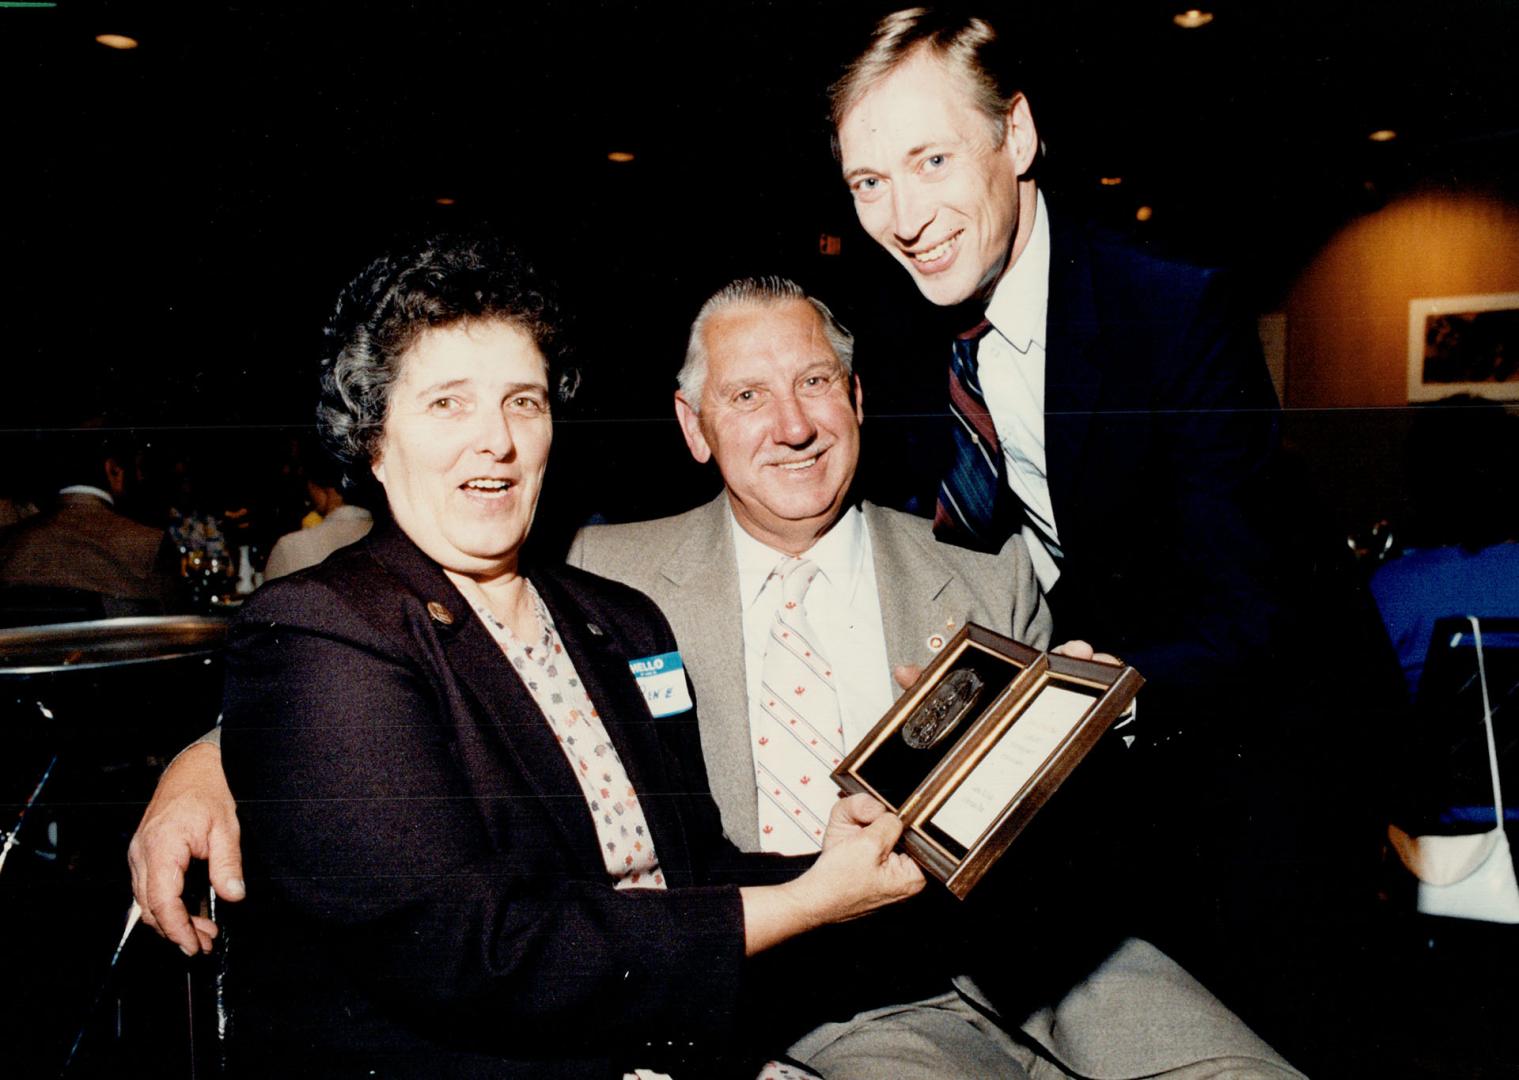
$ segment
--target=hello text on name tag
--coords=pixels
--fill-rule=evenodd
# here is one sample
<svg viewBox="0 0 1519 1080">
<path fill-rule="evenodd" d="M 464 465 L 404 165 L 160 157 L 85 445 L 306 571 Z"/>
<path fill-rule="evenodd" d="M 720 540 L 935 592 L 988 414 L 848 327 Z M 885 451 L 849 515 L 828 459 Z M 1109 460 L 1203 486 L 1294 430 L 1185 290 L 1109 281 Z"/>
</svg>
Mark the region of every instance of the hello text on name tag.
<svg viewBox="0 0 1519 1080">
<path fill-rule="evenodd" d="M 681 657 L 677 651 L 630 660 L 629 665 L 653 717 L 659 718 L 687 711 L 693 707 Z"/>
</svg>

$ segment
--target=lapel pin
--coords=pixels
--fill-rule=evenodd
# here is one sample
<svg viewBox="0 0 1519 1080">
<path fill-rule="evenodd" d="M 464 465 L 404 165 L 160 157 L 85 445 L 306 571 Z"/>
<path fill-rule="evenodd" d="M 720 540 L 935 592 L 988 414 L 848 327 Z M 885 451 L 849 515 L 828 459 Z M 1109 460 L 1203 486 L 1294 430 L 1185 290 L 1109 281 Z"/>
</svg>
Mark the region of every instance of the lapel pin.
<svg viewBox="0 0 1519 1080">
<path fill-rule="evenodd" d="M 454 616 L 443 604 L 437 601 L 429 601 L 426 606 L 430 617 L 439 624 L 446 626 L 452 625 L 454 621 Z"/>
<path fill-rule="evenodd" d="M 927 646 L 929 650 L 935 653 L 941 651 L 945 644 L 945 638 L 939 634 L 933 634 L 927 640 Z"/>
<path fill-rule="evenodd" d="M 587 630 L 594 636 L 603 636 L 604 632 L 597 624 L 591 623 L 587 623 Z"/>
</svg>

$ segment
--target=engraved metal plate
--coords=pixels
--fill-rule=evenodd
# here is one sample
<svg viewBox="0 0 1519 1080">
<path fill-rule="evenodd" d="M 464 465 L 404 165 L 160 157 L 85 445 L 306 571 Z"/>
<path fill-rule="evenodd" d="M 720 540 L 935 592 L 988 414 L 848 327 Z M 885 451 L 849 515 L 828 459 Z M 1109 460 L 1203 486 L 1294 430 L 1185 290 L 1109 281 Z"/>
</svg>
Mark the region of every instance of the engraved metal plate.
<svg viewBox="0 0 1519 1080">
<path fill-rule="evenodd" d="M 984 682 L 976 672 L 969 668 L 961 668 L 950 675 L 917 707 L 901 728 L 902 739 L 913 749 L 929 749 L 945 738 L 971 710 L 984 688 Z"/>
</svg>

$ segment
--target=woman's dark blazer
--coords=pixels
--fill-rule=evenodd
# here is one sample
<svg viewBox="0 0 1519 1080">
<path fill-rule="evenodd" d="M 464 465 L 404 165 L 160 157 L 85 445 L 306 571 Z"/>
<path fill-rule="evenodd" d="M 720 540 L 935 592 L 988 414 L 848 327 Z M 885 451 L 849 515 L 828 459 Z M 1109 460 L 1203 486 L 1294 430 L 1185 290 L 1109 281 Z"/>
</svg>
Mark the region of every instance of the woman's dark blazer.
<svg viewBox="0 0 1519 1080">
<path fill-rule="evenodd" d="M 228 937 L 228 984 L 233 1006 L 233 1044 L 247 1073 L 382 1076 L 616 1075 L 624 1068 L 695 1057 L 726 1042 L 743 992 L 744 922 L 736 881 L 781 880 L 796 873 L 795 861 L 738 854 L 722 837 L 700 754 L 695 711 L 653 720 L 627 665 L 631 659 L 675 651 L 673 635 L 652 601 L 632 589 L 570 568 L 528 570 L 635 786 L 670 890 L 613 891 L 586 802 L 550 727 L 495 643 L 439 567 L 391 525 L 313 568 L 265 587 L 250 601 L 231 634 L 223 724 L 226 769 L 243 824 L 249 889 Z"/>
</svg>

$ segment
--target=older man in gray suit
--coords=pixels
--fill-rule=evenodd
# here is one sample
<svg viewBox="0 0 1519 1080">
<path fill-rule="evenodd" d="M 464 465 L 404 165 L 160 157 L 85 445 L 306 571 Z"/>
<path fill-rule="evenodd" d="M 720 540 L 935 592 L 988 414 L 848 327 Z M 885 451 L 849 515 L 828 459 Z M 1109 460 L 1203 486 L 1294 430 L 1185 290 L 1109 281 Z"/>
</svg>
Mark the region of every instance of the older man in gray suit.
<svg viewBox="0 0 1519 1080">
<path fill-rule="evenodd" d="M 790 569 L 807 575 L 804 626 L 834 685 L 838 753 L 850 746 L 877 720 L 916 665 L 929 659 L 968 620 L 1043 647 L 1051 625 L 1022 539 L 1014 536 L 997 555 L 936 544 L 927 521 L 850 498 L 859 452 L 862 387 L 852 371 L 853 339 L 823 304 L 783 279 L 744 279 L 724 287 L 705 304 L 693 325 L 675 404 L 689 448 L 698 461 L 715 460 L 726 488 L 715 500 L 681 515 L 646 522 L 585 528 L 575 539 L 570 562 L 628 583 L 654 597 L 672 624 L 701 707 L 698 717 L 709 778 L 728 835 L 744 849 L 804 854 L 810 847 L 806 828 L 766 829 L 767 818 L 803 819 L 809 809 L 758 778 L 766 774 L 767 652 Z M 1171 960 L 1144 942 L 1129 940 L 1062 1000 L 1025 1018 L 1021 1033 L 1011 1033 L 968 979 L 940 975 L 940 992 L 922 1000 L 876 1008 L 819 1027 L 791 1046 L 791 1055 L 826 1077 L 1141 1076 L 1298 1075 Z M 182 870 L 191 855 L 210 856 L 212 881 L 223 896 L 240 897 L 235 815 L 214 748 L 193 748 L 167 772 L 132 846 L 133 881 L 146 918 L 190 953 L 209 945 L 214 926 L 187 918 L 178 899 Z M 827 969 L 800 980 L 844 992 L 845 974 Z"/>
<path fill-rule="evenodd" d="M 1050 619 L 1021 537 L 993 556 L 934 542 L 928 521 L 866 502 L 852 505 L 849 494 L 860 454 L 861 387 L 852 370 L 853 339 L 827 308 L 788 280 L 767 278 L 734 281 L 708 300 L 694 322 L 674 404 L 688 445 L 697 461 L 715 461 L 726 487 L 714 500 L 685 513 L 652 521 L 582 528 L 568 554 L 569 563 L 634 586 L 656 600 L 682 644 L 698 703 L 706 767 L 728 836 L 745 849 L 806 853 L 817 845 L 766 844 L 758 823 L 755 748 L 748 717 L 756 700 L 779 584 L 772 570 L 804 555 L 820 568 L 804 599 L 819 651 L 833 666 L 845 750 L 866 733 L 895 698 L 892 665 L 924 664 L 968 620 L 1042 648 L 1048 643 Z"/>
</svg>

